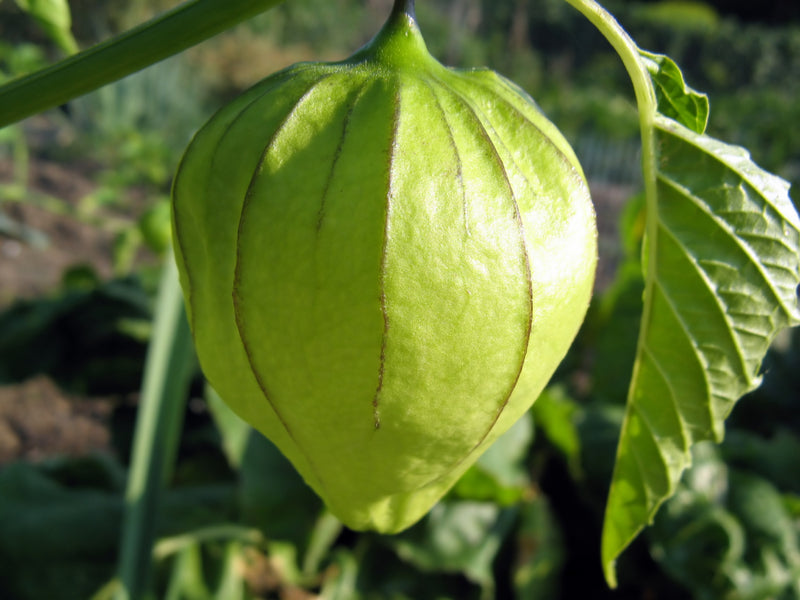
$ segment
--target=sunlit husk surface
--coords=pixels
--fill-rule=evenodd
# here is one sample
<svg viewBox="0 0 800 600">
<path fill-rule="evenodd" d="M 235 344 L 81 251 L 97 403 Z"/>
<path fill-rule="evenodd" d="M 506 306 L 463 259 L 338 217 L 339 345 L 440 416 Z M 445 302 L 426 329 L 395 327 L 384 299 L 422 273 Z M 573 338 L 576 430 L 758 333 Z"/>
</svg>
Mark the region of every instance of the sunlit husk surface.
<svg viewBox="0 0 800 600">
<path fill-rule="evenodd" d="M 266 79 L 217 113 L 192 141 L 175 179 L 173 211 L 176 254 L 198 353 L 207 378 L 231 407 L 279 447 L 337 516 L 352 528 L 396 532 L 417 521 L 500 434 L 528 409 L 565 354 L 586 312 L 594 276 L 596 253 L 594 216 L 583 175 L 568 144 L 525 95 L 494 72 L 447 70 L 428 55 L 413 20 L 397 14 L 372 44 L 342 64 L 301 64 Z"/>
</svg>

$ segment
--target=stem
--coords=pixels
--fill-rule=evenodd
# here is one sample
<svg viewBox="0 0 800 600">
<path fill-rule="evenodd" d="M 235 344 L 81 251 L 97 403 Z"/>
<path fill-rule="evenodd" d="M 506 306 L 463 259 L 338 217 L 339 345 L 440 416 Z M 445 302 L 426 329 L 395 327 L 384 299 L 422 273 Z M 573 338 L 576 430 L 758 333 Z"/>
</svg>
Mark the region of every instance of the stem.
<svg viewBox="0 0 800 600">
<path fill-rule="evenodd" d="M 326 508 L 320 515 L 311 533 L 308 545 L 302 567 L 302 574 L 307 580 L 311 580 L 318 574 L 320 565 L 343 530 L 343 524 L 332 514 Z"/>
<path fill-rule="evenodd" d="M 404 13 L 413 19 L 415 19 L 415 0 L 395 0 L 392 11 L 393 15 L 397 13 Z"/>
<path fill-rule="evenodd" d="M 12 81 L 0 87 L 0 127 L 62 104 L 164 59 L 201 42 L 280 3 L 283 0 L 188 0 L 179 6 L 139 26 L 27 76 Z"/>
<path fill-rule="evenodd" d="M 657 111 L 657 102 L 651 78 L 640 58 L 639 48 L 614 17 L 593 0 L 565 0 L 584 15 L 606 38 L 620 57 L 632 82 L 638 109 L 642 147 L 642 166 L 646 203 L 645 261 L 643 265 L 645 272 L 645 299 L 637 346 L 637 356 L 641 356 L 648 323 L 651 317 L 652 304 L 646 298 L 652 298 L 656 274 L 654 266 L 656 262 L 658 215 L 658 201 L 656 171 L 655 118 Z M 616 576 L 614 565 L 619 549 L 609 548 L 603 543 L 602 560 L 605 577 L 610 587 L 616 587 Z M 636 382 L 639 366 L 638 359 L 633 368 L 631 382 Z M 634 401 L 631 384 L 626 405 L 632 406 Z"/>
<path fill-rule="evenodd" d="M 119 563 L 119 578 L 122 584 L 114 597 L 118 600 L 136 600 L 142 597 L 148 583 L 157 518 L 162 488 L 171 475 L 180 436 L 184 407 L 194 363 L 193 345 L 185 313 L 176 267 L 170 257 L 165 263 L 158 296 L 152 338 L 148 349 L 139 410 L 136 423 L 131 464 L 125 500 L 125 509 Z"/>
<path fill-rule="evenodd" d="M 245 544 L 256 546 L 265 546 L 265 539 L 260 530 L 236 524 L 223 524 L 203 528 L 184 534 L 174 536 L 160 540 L 155 547 L 153 553 L 156 558 L 161 560 L 182 550 L 190 545 L 203 543 L 211 541 L 238 541 Z"/>
</svg>

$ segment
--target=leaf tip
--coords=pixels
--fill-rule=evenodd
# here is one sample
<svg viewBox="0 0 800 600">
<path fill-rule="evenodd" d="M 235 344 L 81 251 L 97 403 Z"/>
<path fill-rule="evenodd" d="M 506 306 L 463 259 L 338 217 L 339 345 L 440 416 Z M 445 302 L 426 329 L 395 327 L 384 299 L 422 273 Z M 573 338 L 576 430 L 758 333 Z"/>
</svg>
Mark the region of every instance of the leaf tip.
<svg viewBox="0 0 800 600">
<path fill-rule="evenodd" d="M 617 559 L 628 543 L 621 542 L 619 529 L 614 524 L 609 522 L 608 513 L 607 509 L 606 519 L 604 519 L 603 529 L 601 539 L 601 561 L 604 578 L 607 584 L 610 589 L 616 589 L 618 584 L 617 579 L 616 567 Z"/>
<path fill-rule="evenodd" d="M 603 567 L 604 575 L 606 582 L 610 589 L 616 589 L 618 584 L 616 574 L 616 560 L 611 560 L 604 563 Z"/>
</svg>

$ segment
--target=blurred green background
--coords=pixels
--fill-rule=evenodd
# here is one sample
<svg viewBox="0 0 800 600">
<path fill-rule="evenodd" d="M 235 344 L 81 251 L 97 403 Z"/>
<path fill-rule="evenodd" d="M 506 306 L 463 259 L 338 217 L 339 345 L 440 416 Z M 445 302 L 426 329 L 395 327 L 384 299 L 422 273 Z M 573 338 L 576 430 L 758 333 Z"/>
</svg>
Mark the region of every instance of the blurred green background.
<svg viewBox="0 0 800 600">
<path fill-rule="evenodd" d="M 795 329 L 779 337 L 764 366 L 764 385 L 736 406 L 722 446 L 700 445 L 678 492 L 619 562 L 620 588 L 608 591 L 600 571 L 599 532 L 636 340 L 642 288 L 639 260 L 642 223 L 636 111 L 626 73 L 606 42 L 576 11 L 560 0 L 417 0 L 419 22 L 432 53 L 449 66 L 491 66 L 524 87 L 573 144 L 590 181 L 599 216 L 601 263 L 596 296 L 585 326 L 553 382 L 526 417 L 496 444 L 420 524 L 398 536 L 361 535 L 341 528 L 271 445 L 238 422 L 196 375 L 188 399 L 178 463 L 161 508 L 154 585 L 157 598 L 393 599 L 550 598 L 793 600 L 800 598 L 800 336 Z M 181 152 L 196 129 L 223 103 L 268 74 L 298 60 L 335 60 L 348 55 L 375 34 L 391 8 L 388 0 L 293 0 L 202 45 L 69 104 L 0 131 L 0 598 L 12 600 L 108 598 L 117 557 L 126 471 L 157 281 L 169 244 L 169 186 Z M 800 4 L 782 1 L 648 2 L 609 0 L 604 3 L 643 48 L 672 56 L 694 88 L 710 94 L 710 135 L 748 147 L 757 163 L 791 181 L 795 203 L 800 182 Z M 33 70 L 62 56 L 40 25 L 13 2 L 0 0 L 0 78 L 7 79 Z M 111 36 L 175 4 L 167 1 L 72 0 L 73 32 L 81 48 Z"/>
</svg>

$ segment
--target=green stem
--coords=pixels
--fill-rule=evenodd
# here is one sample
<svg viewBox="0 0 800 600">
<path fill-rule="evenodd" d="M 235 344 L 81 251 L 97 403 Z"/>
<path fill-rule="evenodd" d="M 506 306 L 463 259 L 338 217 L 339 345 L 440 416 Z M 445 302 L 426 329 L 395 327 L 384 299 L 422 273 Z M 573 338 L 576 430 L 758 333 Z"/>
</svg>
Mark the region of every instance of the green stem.
<svg viewBox="0 0 800 600">
<path fill-rule="evenodd" d="M 34 73 L 10 82 L 0 87 L 0 127 L 62 104 L 164 59 L 201 42 L 278 4 L 283 0 L 188 0 L 179 6 L 137 27 Z"/>
<path fill-rule="evenodd" d="M 413 19 L 416 19 L 415 12 L 415 0 L 395 0 L 393 6 L 392 13 L 404 13 Z"/>
<path fill-rule="evenodd" d="M 119 562 L 119 577 L 121 585 L 115 596 L 116 600 L 137 600 L 143 596 L 149 579 L 158 510 L 162 488 L 171 475 L 179 440 L 186 398 L 194 364 L 193 347 L 174 261 L 170 258 L 166 261 L 159 290 L 152 336 L 146 360 L 139 411 L 137 417 L 126 497 L 126 503 Z"/>
<path fill-rule="evenodd" d="M 265 546 L 265 539 L 260 530 L 240 525 L 230 524 L 224 524 L 206 527 L 183 534 L 162 539 L 156 545 L 153 552 L 154 558 L 163 559 L 171 555 L 176 554 L 187 547 L 195 544 L 199 544 L 211 541 L 238 541 L 245 544 L 256 546 Z"/>
<path fill-rule="evenodd" d="M 326 508 L 320 515 L 311 533 L 302 568 L 302 573 L 305 578 L 310 581 L 318 574 L 320 566 L 323 560 L 343 530 L 343 524 L 332 514 Z"/>
<path fill-rule="evenodd" d="M 632 82 L 638 109 L 642 147 L 642 168 L 646 202 L 646 228 L 644 261 L 645 277 L 645 298 L 652 297 L 655 280 L 655 270 L 652 266 L 656 260 L 658 216 L 657 169 L 657 157 L 655 141 L 655 117 L 657 113 L 657 100 L 650 75 L 640 57 L 639 48 L 614 17 L 593 0 L 565 0 L 589 19 L 605 37 L 620 57 Z M 604 537 L 602 560 L 605 576 L 610 587 L 616 587 L 616 577 L 614 565 L 616 557 L 616 549 L 607 548 Z M 644 342 L 653 302 L 645 302 L 642 317 L 638 342 L 637 357 L 642 355 L 641 349 Z M 636 380 L 639 366 L 638 362 L 633 366 L 632 381 Z M 627 400 L 628 406 L 633 405 L 632 386 Z"/>
</svg>

